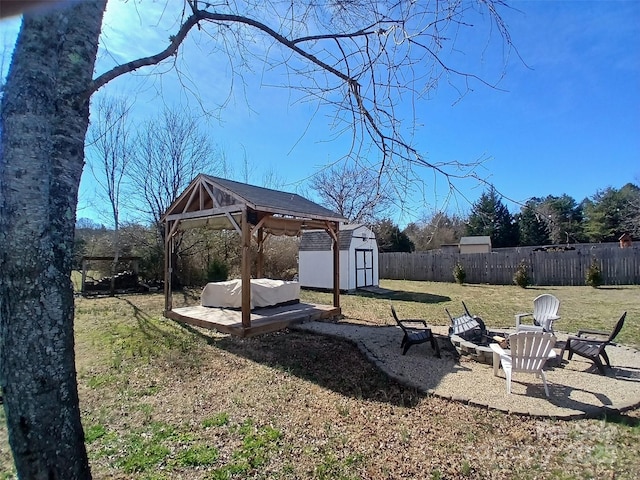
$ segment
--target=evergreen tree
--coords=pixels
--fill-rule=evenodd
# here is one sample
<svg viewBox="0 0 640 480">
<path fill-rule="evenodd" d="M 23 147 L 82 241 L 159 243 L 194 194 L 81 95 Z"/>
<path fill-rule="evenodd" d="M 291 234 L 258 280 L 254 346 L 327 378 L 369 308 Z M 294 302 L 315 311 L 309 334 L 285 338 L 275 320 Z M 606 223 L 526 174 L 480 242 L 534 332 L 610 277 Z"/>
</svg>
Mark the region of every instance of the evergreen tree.
<svg viewBox="0 0 640 480">
<path fill-rule="evenodd" d="M 635 239 L 640 239 L 640 188 L 637 184 L 627 183 L 621 190 L 624 195 L 624 212 L 621 219 L 621 226 L 623 231 L 630 234 Z"/>
<path fill-rule="evenodd" d="M 400 231 L 399 227 L 393 223 L 392 219 L 386 218 L 376 223 L 372 228 L 376 235 L 378 246 L 380 252 L 410 252 L 414 250 L 414 246 L 413 244 L 405 232 Z"/>
<path fill-rule="evenodd" d="M 611 187 L 599 191 L 589 199 L 583 201 L 584 217 L 584 233 L 590 242 L 616 242 L 622 233 L 629 232 L 633 236 L 639 233 L 637 226 L 640 213 L 640 188 L 632 184 L 628 184 L 619 190 Z"/>
<path fill-rule="evenodd" d="M 580 242 L 584 240 L 582 225 L 582 206 L 577 204 L 575 200 L 567 194 L 563 194 L 562 196 L 558 197 L 550 195 L 546 197 L 540 205 L 538 210 L 546 222 L 551 242 L 555 244 Z"/>
<path fill-rule="evenodd" d="M 519 230 L 519 244 L 524 246 L 547 245 L 551 243 L 549 236 L 548 227 L 539 210 L 542 199 L 535 197 L 526 202 L 522 208 L 520 213 L 516 218 Z"/>
<path fill-rule="evenodd" d="M 484 192 L 478 201 L 473 205 L 471 214 L 468 219 L 467 230 L 467 235 L 490 236 L 492 244 L 495 248 L 516 246 L 518 243 L 518 226 L 511 215 L 493 186 L 486 192 Z"/>
</svg>

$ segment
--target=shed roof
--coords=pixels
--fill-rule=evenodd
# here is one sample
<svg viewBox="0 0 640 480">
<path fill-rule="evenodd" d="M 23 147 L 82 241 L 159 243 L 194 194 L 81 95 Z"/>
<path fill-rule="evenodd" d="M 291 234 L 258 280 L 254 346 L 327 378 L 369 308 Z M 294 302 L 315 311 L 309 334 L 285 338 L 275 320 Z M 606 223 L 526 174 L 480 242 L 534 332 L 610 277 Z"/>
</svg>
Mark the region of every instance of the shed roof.
<svg viewBox="0 0 640 480">
<path fill-rule="evenodd" d="M 300 239 L 299 251 L 331 251 L 331 238 L 327 232 L 322 230 L 309 230 L 304 232 Z M 349 250 L 353 236 L 360 227 L 365 228 L 370 233 L 369 238 L 375 238 L 375 234 L 365 226 L 360 224 L 349 224 L 347 225 L 341 225 L 339 232 L 339 250 L 344 251 Z"/>
<path fill-rule="evenodd" d="M 467 236 L 461 238 L 459 244 L 462 245 L 491 245 L 491 240 L 490 236 Z"/>
</svg>

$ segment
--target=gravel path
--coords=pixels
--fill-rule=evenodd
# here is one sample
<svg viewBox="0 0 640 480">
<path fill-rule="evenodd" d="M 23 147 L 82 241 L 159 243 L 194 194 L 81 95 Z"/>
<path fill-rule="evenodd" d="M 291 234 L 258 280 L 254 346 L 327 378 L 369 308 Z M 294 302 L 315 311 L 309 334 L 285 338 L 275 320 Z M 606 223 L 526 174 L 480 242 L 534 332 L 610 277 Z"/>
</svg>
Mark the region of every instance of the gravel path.
<svg viewBox="0 0 640 480">
<path fill-rule="evenodd" d="M 404 357 L 401 353 L 400 344 L 403 334 L 398 326 L 367 326 L 347 323 L 309 322 L 295 326 L 296 329 L 352 340 L 369 359 L 392 378 L 403 384 L 437 396 L 512 413 L 570 419 L 595 416 L 605 411 L 623 411 L 640 406 L 640 351 L 622 346 L 608 346 L 607 350 L 613 367 L 603 377 L 589 360 L 574 356 L 571 361 L 565 359 L 560 362 L 553 362 L 545 368 L 551 398 L 545 396 L 542 379 L 530 374 L 514 373 L 512 377 L 512 395 L 507 394 L 504 374 L 501 369 L 499 378 L 493 375 L 493 366 L 479 363 L 466 356 L 458 358 L 447 337 L 447 326 L 430 327 L 437 336 L 442 352 L 442 358 L 436 358 L 429 343 L 412 346 Z M 557 333 L 559 342 L 566 339 L 566 334 Z"/>
</svg>

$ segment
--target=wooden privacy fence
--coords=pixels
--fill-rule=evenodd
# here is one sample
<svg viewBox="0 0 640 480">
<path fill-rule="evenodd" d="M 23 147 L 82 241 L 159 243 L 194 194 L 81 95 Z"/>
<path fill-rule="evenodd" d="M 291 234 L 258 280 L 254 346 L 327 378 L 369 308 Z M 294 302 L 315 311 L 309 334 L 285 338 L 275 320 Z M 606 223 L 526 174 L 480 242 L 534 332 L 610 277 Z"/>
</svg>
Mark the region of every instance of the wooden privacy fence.
<svg viewBox="0 0 640 480">
<path fill-rule="evenodd" d="M 513 276 L 518 266 L 522 261 L 526 262 L 531 285 L 585 285 L 585 277 L 593 258 L 602 271 L 603 285 L 640 284 L 640 247 L 636 246 L 622 249 L 616 244 L 588 244 L 574 247 L 574 250 L 556 251 L 538 251 L 533 247 L 524 247 L 504 249 L 497 249 L 490 253 L 466 254 L 442 250 L 408 253 L 379 253 L 379 278 L 431 281 L 454 282 L 452 271 L 457 261 L 463 266 L 466 273 L 465 283 L 513 284 Z"/>
</svg>

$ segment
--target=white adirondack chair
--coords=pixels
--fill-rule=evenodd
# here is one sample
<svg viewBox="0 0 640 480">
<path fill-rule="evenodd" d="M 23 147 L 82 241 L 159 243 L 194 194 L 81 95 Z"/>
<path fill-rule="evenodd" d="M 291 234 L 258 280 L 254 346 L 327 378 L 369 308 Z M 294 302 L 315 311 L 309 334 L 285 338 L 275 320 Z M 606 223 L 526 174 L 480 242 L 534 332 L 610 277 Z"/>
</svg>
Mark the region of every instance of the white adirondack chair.
<svg viewBox="0 0 640 480">
<path fill-rule="evenodd" d="M 542 377 L 546 396 L 549 397 L 549 392 L 545 373 L 543 369 L 547 360 L 556 357 L 555 351 L 553 349 L 557 338 L 552 334 L 548 332 L 534 331 L 522 331 L 509 336 L 510 352 L 506 351 L 497 344 L 490 344 L 490 348 L 494 353 L 494 375 L 497 371 L 497 365 L 496 360 L 500 362 L 505 373 L 507 385 L 507 393 L 511 394 L 511 384 L 512 372 L 517 372 L 534 373 Z"/>
<path fill-rule="evenodd" d="M 553 333 L 553 322 L 559 319 L 558 313 L 560 302 L 555 296 L 548 294 L 542 294 L 534 299 L 533 304 L 533 312 L 529 313 L 519 313 L 515 315 L 516 325 L 516 331 L 541 331 Z M 526 325 L 521 323 L 522 318 L 528 316 L 533 316 L 533 325 Z"/>
</svg>

